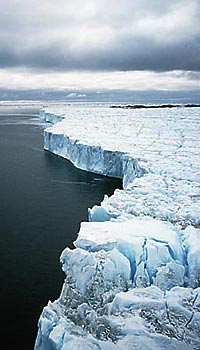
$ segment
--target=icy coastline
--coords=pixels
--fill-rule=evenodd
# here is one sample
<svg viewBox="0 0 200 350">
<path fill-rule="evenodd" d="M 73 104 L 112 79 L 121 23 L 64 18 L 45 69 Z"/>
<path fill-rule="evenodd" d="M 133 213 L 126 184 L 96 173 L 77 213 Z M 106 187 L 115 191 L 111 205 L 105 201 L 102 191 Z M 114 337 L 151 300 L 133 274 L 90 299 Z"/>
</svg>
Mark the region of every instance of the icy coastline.
<svg viewBox="0 0 200 350">
<path fill-rule="evenodd" d="M 199 204 L 200 192 L 199 130 L 200 125 L 198 108 L 150 109 L 146 110 L 124 109 L 109 109 L 108 107 L 72 105 L 60 108 L 46 108 L 40 112 L 41 119 L 55 124 L 44 131 L 44 148 L 71 161 L 74 165 L 82 169 L 105 175 L 123 178 L 123 190 L 116 190 L 113 196 L 104 198 L 100 206 L 95 206 L 89 210 L 89 222 L 82 223 L 75 245 L 75 250 L 65 249 L 60 258 L 62 267 L 66 277 L 59 299 L 44 308 L 39 321 L 35 350 L 96 349 L 177 349 L 181 346 L 185 349 L 200 349 L 200 253 L 200 208 Z"/>
</svg>

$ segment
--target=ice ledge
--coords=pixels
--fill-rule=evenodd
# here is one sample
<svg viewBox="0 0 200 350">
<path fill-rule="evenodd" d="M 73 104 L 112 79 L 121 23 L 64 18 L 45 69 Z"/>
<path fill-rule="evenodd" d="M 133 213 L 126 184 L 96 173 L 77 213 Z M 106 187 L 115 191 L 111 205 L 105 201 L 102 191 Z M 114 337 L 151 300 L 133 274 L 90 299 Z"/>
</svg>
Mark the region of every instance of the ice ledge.
<svg viewBox="0 0 200 350">
<path fill-rule="evenodd" d="M 136 157 L 133 158 L 128 152 L 124 152 L 117 149 L 115 144 L 108 142 L 107 147 L 97 140 L 92 140 L 91 135 L 84 140 L 84 136 L 81 131 L 77 133 L 72 131 L 76 125 L 76 121 L 74 126 L 72 125 L 73 121 L 71 118 L 75 117 L 73 113 L 68 119 L 66 114 L 55 110 L 46 110 L 44 109 L 40 111 L 40 119 L 56 124 L 44 131 L 44 149 L 69 160 L 77 167 L 83 170 L 97 173 L 102 175 L 119 178 L 123 179 L 123 187 L 127 188 L 132 181 L 137 177 L 143 176 L 146 172 L 145 168 L 143 165 L 144 161 Z M 69 121 L 69 125 L 65 124 L 67 119 Z M 68 132 L 67 130 L 70 125 L 70 129 Z M 70 109 L 66 111 L 70 113 Z"/>
<path fill-rule="evenodd" d="M 56 124 L 45 130 L 44 135 L 44 148 L 71 161 L 77 167 L 84 170 L 108 176 L 123 178 L 123 191 L 116 190 L 114 195 L 109 198 L 105 197 L 100 207 L 95 207 L 89 211 L 89 221 L 102 221 L 114 218 L 119 220 L 130 219 L 135 216 L 150 216 L 185 226 L 192 225 L 198 228 L 200 224 L 200 166 L 198 150 L 200 143 L 198 136 L 199 128 L 199 110 L 195 108 L 179 109 L 175 112 L 158 109 L 156 116 L 148 111 L 125 110 L 88 108 L 82 110 L 69 106 L 65 111 L 59 110 L 41 110 L 40 118 L 51 121 Z"/>
<path fill-rule="evenodd" d="M 140 166 L 140 160 L 132 157 L 125 153 L 115 150 L 104 149 L 99 145 L 89 143 L 85 143 L 71 136 L 71 137 L 67 135 L 62 131 L 62 123 L 58 123 L 61 125 L 55 125 L 61 128 L 57 130 L 55 127 L 49 128 L 44 131 L 44 149 L 69 160 L 78 168 L 91 172 L 107 176 L 119 178 L 123 179 L 123 187 L 128 188 L 129 184 L 137 177 L 143 176 L 146 171 L 144 167 Z"/>
<path fill-rule="evenodd" d="M 74 243 L 77 248 L 83 249 L 89 252 L 96 252 L 103 250 L 107 252 L 116 249 L 129 260 L 131 274 L 130 278 L 133 284 L 132 287 L 146 287 L 153 284 L 164 290 L 168 290 L 175 286 L 188 286 L 194 288 L 200 287 L 200 230 L 190 226 L 183 230 L 175 226 L 168 222 L 163 222 L 149 217 L 143 218 L 135 218 L 127 221 L 119 222 L 105 221 L 107 222 L 85 222 L 81 223 L 81 227 L 77 239 Z"/>
</svg>

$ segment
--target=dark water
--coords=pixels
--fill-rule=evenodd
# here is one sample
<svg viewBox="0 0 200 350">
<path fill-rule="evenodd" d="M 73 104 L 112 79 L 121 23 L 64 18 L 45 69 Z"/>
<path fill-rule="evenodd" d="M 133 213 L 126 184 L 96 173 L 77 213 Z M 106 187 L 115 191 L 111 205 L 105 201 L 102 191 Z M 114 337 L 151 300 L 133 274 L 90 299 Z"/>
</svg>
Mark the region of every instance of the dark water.
<svg viewBox="0 0 200 350">
<path fill-rule="evenodd" d="M 47 304 L 48 300 L 55 300 L 59 295 L 64 277 L 59 265 L 59 255 L 66 246 L 73 247 L 73 242 L 79 229 L 79 225 L 81 221 L 87 220 L 87 208 L 102 201 L 104 193 L 111 195 L 116 187 L 120 187 L 120 181 L 99 176 L 76 169 L 68 161 L 47 152 L 43 151 L 43 126 L 39 125 L 38 119 L 30 116 L 38 111 L 30 110 L 19 111 L 16 116 L 14 111 L 6 111 L 6 115 L 0 111 L 0 284 L 0 305 L 1 330 L 3 334 L 1 338 L 1 349 L 4 342 L 6 350 L 32 350 L 37 332 L 37 322 L 43 307 Z"/>
</svg>

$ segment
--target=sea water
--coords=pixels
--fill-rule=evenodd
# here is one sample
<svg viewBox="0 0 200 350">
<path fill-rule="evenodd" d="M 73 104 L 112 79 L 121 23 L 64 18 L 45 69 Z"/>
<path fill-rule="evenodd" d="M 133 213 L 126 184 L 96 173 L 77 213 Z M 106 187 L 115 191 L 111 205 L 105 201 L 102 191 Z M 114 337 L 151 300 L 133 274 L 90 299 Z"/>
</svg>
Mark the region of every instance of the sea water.
<svg viewBox="0 0 200 350">
<path fill-rule="evenodd" d="M 68 161 L 43 150 L 43 130 L 47 125 L 38 120 L 38 105 L 22 107 L 24 105 L 12 107 L 12 103 L 5 107 L 0 107 L 0 267 L 1 333 L 1 344 L 5 344 L 7 350 L 21 349 L 28 350 L 33 349 L 37 331 L 37 322 L 43 308 L 49 300 L 55 300 L 59 295 L 65 277 L 60 268 L 59 257 L 63 249 L 67 246 L 72 248 L 81 222 L 87 220 L 88 215 L 87 208 L 101 202 L 105 193 L 111 195 L 116 187 L 122 186 L 120 181 L 85 172 L 77 169 Z"/>
</svg>

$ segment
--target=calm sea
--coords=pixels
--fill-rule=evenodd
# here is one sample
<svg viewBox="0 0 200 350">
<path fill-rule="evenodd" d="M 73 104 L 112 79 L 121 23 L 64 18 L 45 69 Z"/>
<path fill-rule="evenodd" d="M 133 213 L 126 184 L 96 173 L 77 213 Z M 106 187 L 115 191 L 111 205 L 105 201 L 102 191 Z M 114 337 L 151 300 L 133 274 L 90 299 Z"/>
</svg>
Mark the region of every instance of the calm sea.
<svg viewBox="0 0 200 350">
<path fill-rule="evenodd" d="M 37 322 L 42 309 L 49 300 L 53 301 L 59 296 L 64 278 L 59 263 L 59 257 L 65 246 L 72 247 L 78 231 L 80 222 L 87 220 L 87 208 L 99 203 L 106 192 L 110 196 L 116 187 L 121 187 L 120 181 L 103 177 L 76 169 L 71 163 L 43 150 L 43 130 L 45 125 L 40 123 L 37 115 L 39 110 L 35 108 L 27 108 L 0 107 L 0 268 L 0 295 L 1 305 L 0 309 L 2 334 L 1 341 L 7 350 L 33 350 L 37 329 Z"/>
</svg>

